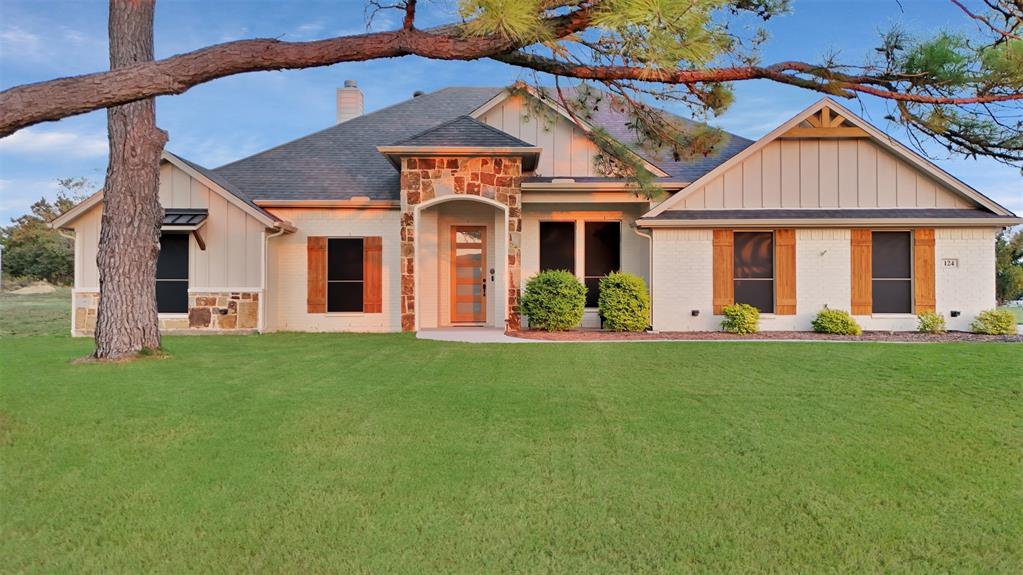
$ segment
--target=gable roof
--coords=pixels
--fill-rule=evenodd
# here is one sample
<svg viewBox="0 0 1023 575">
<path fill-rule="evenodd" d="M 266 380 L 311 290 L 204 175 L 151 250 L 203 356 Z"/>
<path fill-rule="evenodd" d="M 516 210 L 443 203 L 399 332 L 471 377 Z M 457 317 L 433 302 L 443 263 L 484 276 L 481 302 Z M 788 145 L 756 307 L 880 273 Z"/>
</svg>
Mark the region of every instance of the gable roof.
<svg viewBox="0 0 1023 575">
<path fill-rule="evenodd" d="M 178 156 L 168 151 L 164 150 L 161 155 L 161 162 L 168 162 L 200 181 L 209 188 L 219 194 L 268 227 L 279 227 L 290 228 L 290 225 L 255 204 L 234 186 L 206 168 Z M 50 228 L 58 229 L 66 226 L 88 211 L 92 207 L 102 201 L 103 190 L 99 190 L 81 202 L 52 220 L 49 224 Z"/>
<path fill-rule="evenodd" d="M 391 144 L 392 146 L 471 147 L 492 147 L 496 148 L 519 147 L 534 147 L 531 144 L 477 120 L 467 115 L 463 115 L 405 139 Z"/>
<path fill-rule="evenodd" d="M 448 88 L 419 96 L 380 110 L 366 114 L 213 170 L 219 176 L 231 182 L 253 201 L 268 200 L 346 200 L 355 197 L 367 197 L 371 200 L 396 200 L 400 192 L 399 174 L 377 147 L 410 138 L 425 131 L 469 113 L 499 93 L 504 88 Z"/>
<path fill-rule="evenodd" d="M 958 193 L 997 215 L 1015 219 L 1015 214 L 953 176 L 829 98 L 825 97 L 818 101 L 752 144 L 701 176 L 685 189 L 666 200 L 643 216 L 642 220 L 665 219 L 657 216 L 670 211 L 680 211 L 684 209 L 684 200 L 691 193 L 696 191 L 716 177 L 779 138 L 824 108 L 828 108 L 844 117 L 845 121 L 864 131 L 870 139 L 898 157 L 904 159 L 919 169 Z"/>
</svg>

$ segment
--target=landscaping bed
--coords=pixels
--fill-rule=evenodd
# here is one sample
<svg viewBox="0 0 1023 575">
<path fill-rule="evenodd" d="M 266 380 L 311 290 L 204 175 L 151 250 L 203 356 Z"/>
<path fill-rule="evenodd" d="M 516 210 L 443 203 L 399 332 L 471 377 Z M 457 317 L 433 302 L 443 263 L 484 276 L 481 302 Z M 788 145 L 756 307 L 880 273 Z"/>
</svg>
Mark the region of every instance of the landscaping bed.
<svg viewBox="0 0 1023 575">
<path fill-rule="evenodd" d="M 952 342 L 992 342 L 1023 343 L 1023 335 L 988 335 L 957 331 L 951 331 L 941 334 L 934 334 L 914 332 L 866 331 L 859 336 L 836 335 L 811 332 L 765 331 L 754 334 L 742 335 L 724 332 L 616 332 L 601 330 L 588 330 L 582 329 L 560 332 L 547 332 L 535 330 L 527 330 L 510 333 L 509 335 L 529 339 L 557 341 L 627 341 L 650 340 L 797 340 L 820 341 L 862 341 L 947 343 Z"/>
</svg>

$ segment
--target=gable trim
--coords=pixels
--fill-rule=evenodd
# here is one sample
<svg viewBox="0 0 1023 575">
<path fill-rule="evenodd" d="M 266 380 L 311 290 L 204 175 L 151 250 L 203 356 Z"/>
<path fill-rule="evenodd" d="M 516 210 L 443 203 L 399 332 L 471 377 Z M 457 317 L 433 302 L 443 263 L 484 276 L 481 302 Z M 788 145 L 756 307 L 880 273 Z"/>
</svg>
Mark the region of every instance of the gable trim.
<svg viewBox="0 0 1023 575">
<path fill-rule="evenodd" d="M 885 149 L 914 166 L 959 194 L 977 203 L 996 214 L 1009 217 L 1016 216 L 1012 212 L 968 185 L 951 175 L 853 113 L 830 98 L 826 97 L 819 100 L 770 132 L 742 151 L 699 178 L 685 189 L 666 200 L 642 217 L 646 220 L 671 209 L 683 209 L 684 199 L 727 171 L 762 149 L 772 142 L 781 138 L 809 117 L 823 108 L 828 107 L 842 115 L 850 123 L 866 132 L 870 139 Z"/>
<path fill-rule="evenodd" d="M 533 86 L 522 84 L 523 89 L 533 97 L 588 134 L 593 131 L 593 126 L 584 120 L 575 117 L 567 111 L 561 103 L 547 98 L 540 94 Z M 510 89 L 505 89 L 489 101 L 469 114 L 472 118 L 477 119 L 513 95 Z M 670 177 L 670 175 L 624 144 L 615 140 L 629 151 L 634 157 L 642 162 L 648 171 L 658 177 Z"/>
</svg>

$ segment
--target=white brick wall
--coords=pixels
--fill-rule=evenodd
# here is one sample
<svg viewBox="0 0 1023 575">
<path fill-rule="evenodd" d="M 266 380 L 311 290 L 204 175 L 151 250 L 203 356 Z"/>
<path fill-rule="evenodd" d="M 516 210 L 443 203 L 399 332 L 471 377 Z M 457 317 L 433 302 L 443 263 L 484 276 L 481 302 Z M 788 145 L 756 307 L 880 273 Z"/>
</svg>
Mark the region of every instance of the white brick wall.
<svg viewBox="0 0 1023 575">
<path fill-rule="evenodd" d="M 936 312 L 945 315 L 947 329 L 967 330 L 978 312 L 995 307 L 995 249 L 996 229 L 965 229 L 937 229 L 935 238 L 936 276 Z M 945 267 L 942 261 L 947 258 L 958 259 L 958 268 Z M 962 312 L 959 318 L 952 318 L 949 313 L 954 310 Z"/>
<path fill-rule="evenodd" d="M 654 231 L 654 282 L 653 293 L 654 329 L 661 331 L 715 331 L 720 329 L 721 316 L 713 316 L 712 260 L 713 242 L 711 230 L 680 230 L 662 229 Z M 965 330 L 980 311 L 994 307 L 994 253 L 995 229 L 939 229 L 936 233 L 936 295 L 937 311 L 945 316 L 948 329 Z M 850 233 L 849 229 L 803 229 L 796 232 L 797 314 L 793 316 L 762 316 L 762 330 L 809 330 L 816 313 L 825 307 L 849 310 L 851 302 Z M 918 326 L 915 314 L 856 316 L 857 321 L 867 330 L 913 331 Z M 942 263 L 943 258 L 959 258 L 959 268 L 945 268 Z M 961 311 L 960 318 L 950 318 L 950 310 Z M 692 317 L 691 310 L 700 310 L 700 317 Z"/>
<path fill-rule="evenodd" d="M 273 209 L 277 215 L 295 225 L 297 229 L 296 233 L 286 234 L 269 240 L 269 256 L 266 331 L 310 331 L 314 332 L 341 331 L 373 332 L 400 331 L 399 214 L 398 210 L 356 209 Z M 383 312 L 377 314 L 345 313 L 307 314 L 307 240 L 308 236 L 352 237 L 381 236 L 383 265 L 382 282 Z"/>
</svg>

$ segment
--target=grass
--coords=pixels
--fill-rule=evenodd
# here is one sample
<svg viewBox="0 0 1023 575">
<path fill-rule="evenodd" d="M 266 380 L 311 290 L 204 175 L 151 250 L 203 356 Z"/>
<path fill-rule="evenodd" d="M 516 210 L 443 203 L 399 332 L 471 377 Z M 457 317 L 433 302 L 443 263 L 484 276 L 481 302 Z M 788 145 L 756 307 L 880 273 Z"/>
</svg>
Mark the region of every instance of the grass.
<svg viewBox="0 0 1023 575">
<path fill-rule="evenodd" d="M 638 572 L 1017 572 L 1023 561 L 1023 348 L 1012 344 L 934 345 L 787 343 L 690 343 L 468 345 L 421 341 L 402 335 L 279 334 L 270 336 L 165 338 L 171 357 L 124 364 L 71 365 L 68 361 L 88 354 L 91 341 L 64 337 L 0 338 L 0 555 L 7 572 L 260 572 L 485 573 L 512 572 L 607 573 Z"/>
<path fill-rule="evenodd" d="M 49 294 L 40 294 L 20 295 L 7 292 L 0 292 L 0 337 L 16 336 L 61 335 L 68 334 L 70 329 L 71 305 L 71 288 L 62 287 Z"/>
<path fill-rule="evenodd" d="M 1023 324 L 1023 307 L 1010 307 L 1006 306 L 999 309 L 1006 309 L 1013 313 L 1016 316 L 1018 324 Z"/>
</svg>

